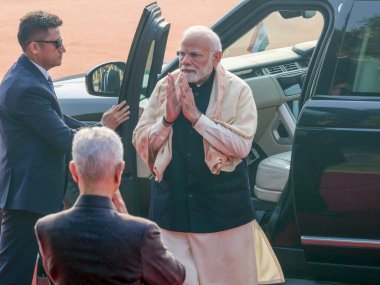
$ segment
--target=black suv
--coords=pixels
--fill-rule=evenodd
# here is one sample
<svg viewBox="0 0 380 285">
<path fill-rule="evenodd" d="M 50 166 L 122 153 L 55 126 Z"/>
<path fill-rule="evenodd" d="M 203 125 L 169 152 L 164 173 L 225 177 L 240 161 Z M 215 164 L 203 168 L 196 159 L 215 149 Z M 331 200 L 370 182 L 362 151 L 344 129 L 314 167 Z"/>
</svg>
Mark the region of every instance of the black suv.
<svg viewBox="0 0 380 285">
<path fill-rule="evenodd" d="M 244 79 L 251 86 L 258 110 L 258 129 L 247 161 L 249 165 L 252 200 L 257 211 L 257 219 L 269 238 L 287 277 L 305 277 L 320 280 L 375 284 L 380 282 L 380 1 L 328 0 L 246 0 L 241 2 L 211 27 L 221 36 L 224 49 L 223 63 L 227 69 Z M 146 216 L 148 211 L 151 175 L 137 155 L 131 143 L 133 130 L 157 81 L 179 65 L 176 58 L 163 66 L 163 59 L 170 26 L 163 18 L 159 7 L 154 3 L 144 9 L 129 55 L 127 62 L 113 62 L 111 67 L 119 72 L 121 79 L 120 92 L 108 93 L 100 89 L 101 75 L 105 64 L 96 67 L 86 74 L 87 95 L 104 103 L 103 110 L 114 101 L 126 99 L 131 108 L 131 119 L 118 129 L 124 143 L 126 167 L 121 190 L 131 214 Z M 83 109 L 71 107 L 59 89 L 71 80 L 58 80 L 55 86 L 64 111 L 82 120 L 97 120 L 103 109 L 98 108 L 92 113 Z M 299 37 L 306 39 L 299 42 L 293 40 Z"/>
</svg>

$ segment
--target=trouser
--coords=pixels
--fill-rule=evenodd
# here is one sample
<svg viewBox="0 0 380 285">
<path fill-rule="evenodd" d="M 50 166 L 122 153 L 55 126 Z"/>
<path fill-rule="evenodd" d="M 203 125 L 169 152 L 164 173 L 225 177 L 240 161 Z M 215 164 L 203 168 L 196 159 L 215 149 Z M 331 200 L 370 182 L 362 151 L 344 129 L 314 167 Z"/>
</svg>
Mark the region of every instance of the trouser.
<svg viewBox="0 0 380 285">
<path fill-rule="evenodd" d="M 21 210 L 17 210 L 3 209 L 3 213 L 0 240 L 0 284 L 3 285 L 29 285 L 31 284 L 35 267 L 36 258 L 38 251 L 38 246 L 34 231 L 34 225 L 41 215 Z"/>
<path fill-rule="evenodd" d="M 254 240 L 252 228 L 252 223 L 228 230 L 214 233 L 186 233 L 161 230 L 163 242 L 174 255 L 183 263 L 186 268 L 186 279 L 184 285 L 254 285 L 258 283 L 256 259 L 254 247 Z"/>
</svg>

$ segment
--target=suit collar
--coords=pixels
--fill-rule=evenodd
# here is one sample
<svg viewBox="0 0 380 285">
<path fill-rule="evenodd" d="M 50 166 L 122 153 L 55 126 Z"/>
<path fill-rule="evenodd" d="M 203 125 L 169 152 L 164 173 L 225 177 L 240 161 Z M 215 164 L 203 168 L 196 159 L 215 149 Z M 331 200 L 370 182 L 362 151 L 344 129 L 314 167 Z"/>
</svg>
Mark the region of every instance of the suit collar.
<svg viewBox="0 0 380 285">
<path fill-rule="evenodd" d="M 24 66 L 37 77 L 38 77 L 38 79 L 44 83 L 47 83 L 47 79 L 43 73 L 37 67 L 25 54 L 22 54 L 19 58 L 18 62 L 20 63 Z"/>
<path fill-rule="evenodd" d="M 54 88 L 52 90 L 52 88 L 48 81 L 47 76 L 49 76 L 48 72 L 45 69 L 46 73 L 45 75 L 36 64 L 31 61 L 25 54 L 23 54 L 19 57 L 18 61 L 18 65 L 19 64 L 26 68 L 29 72 L 35 76 L 40 83 L 48 88 L 49 92 L 58 105 L 59 105 L 59 103 L 57 97 L 55 93 Z M 60 116 L 62 117 L 61 113 Z M 41 69 L 43 69 L 42 66 Z"/>
<path fill-rule="evenodd" d="M 74 205 L 74 207 L 88 207 L 107 208 L 114 209 L 111 201 L 108 197 L 96 195 L 80 195 L 77 201 Z"/>
<path fill-rule="evenodd" d="M 27 60 L 28 58 L 30 62 L 36 66 L 38 70 L 42 73 L 47 80 L 48 80 L 49 75 L 50 76 L 47 70 L 45 69 L 37 63 L 32 60 L 31 59 L 27 57 Z"/>
</svg>

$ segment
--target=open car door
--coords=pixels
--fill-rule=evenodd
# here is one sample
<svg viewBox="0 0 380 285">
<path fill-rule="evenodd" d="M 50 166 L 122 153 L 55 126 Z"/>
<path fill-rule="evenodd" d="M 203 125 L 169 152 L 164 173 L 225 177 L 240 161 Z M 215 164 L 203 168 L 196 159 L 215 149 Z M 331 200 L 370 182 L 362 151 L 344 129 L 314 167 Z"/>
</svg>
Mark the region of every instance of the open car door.
<svg viewBox="0 0 380 285">
<path fill-rule="evenodd" d="M 156 2 L 144 7 L 129 54 L 120 93 L 119 102 L 125 99 L 130 108 L 130 119 L 121 126 L 119 132 L 121 136 L 124 147 L 124 158 L 126 165 L 122 177 L 122 182 L 120 188 L 123 197 L 126 202 L 128 210 L 131 214 L 142 216 L 142 211 L 141 200 L 148 200 L 141 198 L 142 193 L 139 189 L 144 188 L 140 183 L 147 183 L 147 179 L 138 179 L 138 174 L 137 157 L 135 149 L 132 143 L 133 130 L 137 124 L 140 112 L 140 104 L 145 101 L 152 91 L 156 83 L 158 76 L 161 71 L 170 25 L 161 15 L 161 11 Z"/>
</svg>

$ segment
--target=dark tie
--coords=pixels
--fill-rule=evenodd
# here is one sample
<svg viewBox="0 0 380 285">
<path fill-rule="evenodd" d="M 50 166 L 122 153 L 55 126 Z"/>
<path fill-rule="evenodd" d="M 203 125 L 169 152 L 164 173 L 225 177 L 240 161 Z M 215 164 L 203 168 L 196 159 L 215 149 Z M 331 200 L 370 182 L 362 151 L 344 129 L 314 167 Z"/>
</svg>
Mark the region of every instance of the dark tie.
<svg viewBox="0 0 380 285">
<path fill-rule="evenodd" d="M 104 89 L 103 87 L 104 90 L 102 91 L 107 91 L 108 87 L 108 77 L 109 71 L 106 71 L 104 78 Z"/>
<path fill-rule="evenodd" d="M 47 81 L 48 79 L 49 86 L 52 92 L 55 94 L 54 86 L 51 78 L 49 74 Z"/>
</svg>

